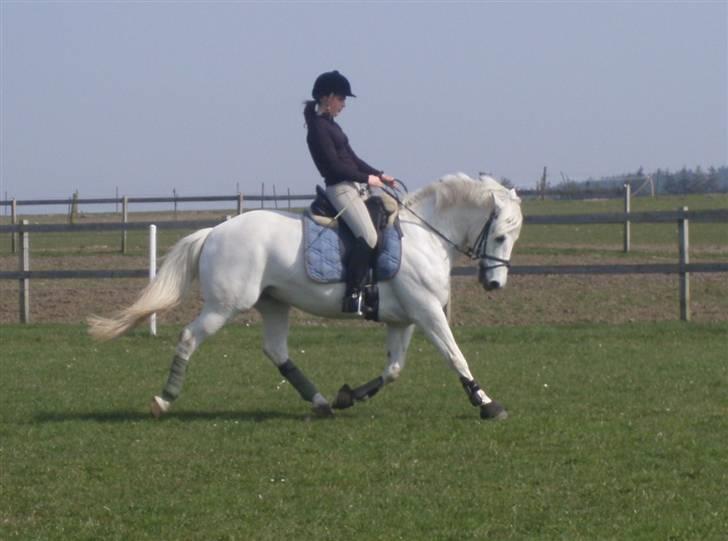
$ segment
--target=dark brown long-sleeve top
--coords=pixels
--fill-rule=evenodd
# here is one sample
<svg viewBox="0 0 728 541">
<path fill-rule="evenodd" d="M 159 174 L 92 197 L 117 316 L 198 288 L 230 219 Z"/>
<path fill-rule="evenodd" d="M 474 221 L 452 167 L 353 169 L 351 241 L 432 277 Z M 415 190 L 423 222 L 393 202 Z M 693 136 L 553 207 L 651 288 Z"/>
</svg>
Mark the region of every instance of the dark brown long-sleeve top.
<svg viewBox="0 0 728 541">
<path fill-rule="evenodd" d="M 314 115 L 308 122 L 307 144 L 314 162 L 327 186 L 333 185 L 343 181 L 353 181 L 367 184 L 368 175 L 379 175 L 383 172 L 376 169 L 359 158 L 354 152 L 349 144 L 348 138 L 338 124 L 329 115 Z"/>
</svg>

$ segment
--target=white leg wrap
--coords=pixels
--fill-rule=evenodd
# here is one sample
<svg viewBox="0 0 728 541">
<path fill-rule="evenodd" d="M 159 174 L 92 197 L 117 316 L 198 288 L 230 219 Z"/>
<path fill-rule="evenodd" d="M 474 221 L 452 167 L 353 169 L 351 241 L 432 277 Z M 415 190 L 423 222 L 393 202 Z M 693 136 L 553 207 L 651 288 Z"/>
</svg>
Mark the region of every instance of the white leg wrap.
<svg viewBox="0 0 728 541">
<path fill-rule="evenodd" d="M 479 389 L 477 393 L 477 394 L 481 401 L 481 405 L 484 405 L 489 403 L 493 400 L 489 397 L 487 395 L 482 389 Z"/>
<path fill-rule="evenodd" d="M 158 396 L 154 396 L 151 401 L 150 406 L 150 410 L 152 414 L 155 418 L 159 418 L 163 414 L 170 410 L 171 403 L 164 399 Z"/>
</svg>

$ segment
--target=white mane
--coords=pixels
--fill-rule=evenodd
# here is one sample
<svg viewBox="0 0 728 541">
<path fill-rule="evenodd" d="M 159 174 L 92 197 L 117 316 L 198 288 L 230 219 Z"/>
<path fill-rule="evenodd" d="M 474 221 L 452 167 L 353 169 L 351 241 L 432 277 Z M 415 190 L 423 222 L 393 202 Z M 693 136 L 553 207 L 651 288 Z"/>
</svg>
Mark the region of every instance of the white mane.
<svg viewBox="0 0 728 541">
<path fill-rule="evenodd" d="M 479 207 L 487 207 L 491 194 L 498 193 L 503 196 L 515 195 L 515 193 L 503 186 L 490 176 L 481 175 L 480 179 L 474 179 L 463 173 L 452 173 L 444 176 L 437 182 L 431 184 L 413 193 L 404 200 L 407 205 L 416 205 L 422 201 L 431 197 L 435 197 L 435 206 L 437 210 L 442 210 L 455 205 L 467 204 Z"/>
<path fill-rule="evenodd" d="M 426 200 L 434 199 L 434 209 L 438 212 L 454 206 L 472 206 L 485 209 L 491 209 L 495 206 L 501 209 L 500 220 L 495 224 L 496 230 L 501 229 L 505 232 L 519 227 L 522 223 L 522 216 L 520 208 L 520 199 L 514 190 L 506 188 L 490 176 L 481 175 L 479 179 L 474 179 L 463 173 L 454 173 L 442 177 L 439 181 L 422 188 L 405 198 L 404 203 L 409 206 L 416 206 Z"/>
</svg>

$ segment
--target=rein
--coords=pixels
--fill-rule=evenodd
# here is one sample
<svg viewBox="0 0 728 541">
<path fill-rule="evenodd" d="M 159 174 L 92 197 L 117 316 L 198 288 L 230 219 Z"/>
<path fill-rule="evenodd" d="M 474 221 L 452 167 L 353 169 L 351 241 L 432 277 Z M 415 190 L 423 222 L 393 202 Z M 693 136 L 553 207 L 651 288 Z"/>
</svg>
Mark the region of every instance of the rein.
<svg viewBox="0 0 728 541">
<path fill-rule="evenodd" d="M 416 212 L 399 198 L 395 191 L 384 188 L 384 191 L 394 199 L 400 207 L 409 211 L 434 233 L 449 244 L 459 252 L 472 260 L 481 259 L 496 261 L 495 265 L 486 265 L 483 270 L 488 270 L 504 266 L 510 269 L 510 262 L 511 261 L 486 254 L 487 240 L 493 222 L 497 215 L 497 210 L 492 212 L 478 236 L 473 246 L 464 250 Z M 396 182 L 406 187 L 404 183 L 396 178 Z"/>
</svg>

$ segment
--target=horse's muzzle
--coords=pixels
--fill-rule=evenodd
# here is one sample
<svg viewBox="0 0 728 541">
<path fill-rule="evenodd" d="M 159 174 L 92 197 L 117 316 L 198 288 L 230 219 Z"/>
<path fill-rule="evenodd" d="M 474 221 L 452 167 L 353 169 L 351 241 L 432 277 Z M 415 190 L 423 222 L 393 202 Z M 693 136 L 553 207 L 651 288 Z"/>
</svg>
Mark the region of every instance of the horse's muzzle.
<svg viewBox="0 0 728 541">
<path fill-rule="evenodd" d="M 500 289 L 505 285 L 506 277 L 502 272 L 494 271 L 494 267 L 489 265 L 481 260 L 478 270 L 478 280 L 486 291 L 490 291 Z"/>
<path fill-rule="evenodd" d="M 498 289 L 502 287 L 501 283 L 499 281 L 495 280 L 491 280 L 489 281 L 485 280 L 481 280 L 481 283 L 486 291 L 490 291 Z"/>
<path fill-rule="evenodd" d="M 478 274 L 478 280 L 486 291 L 490 291 L 498 289 L 502 287 L 501 281 L 494 279 L 488 279 L 486 275 L 487 271 L 481 267 Z"/>
</svg>

